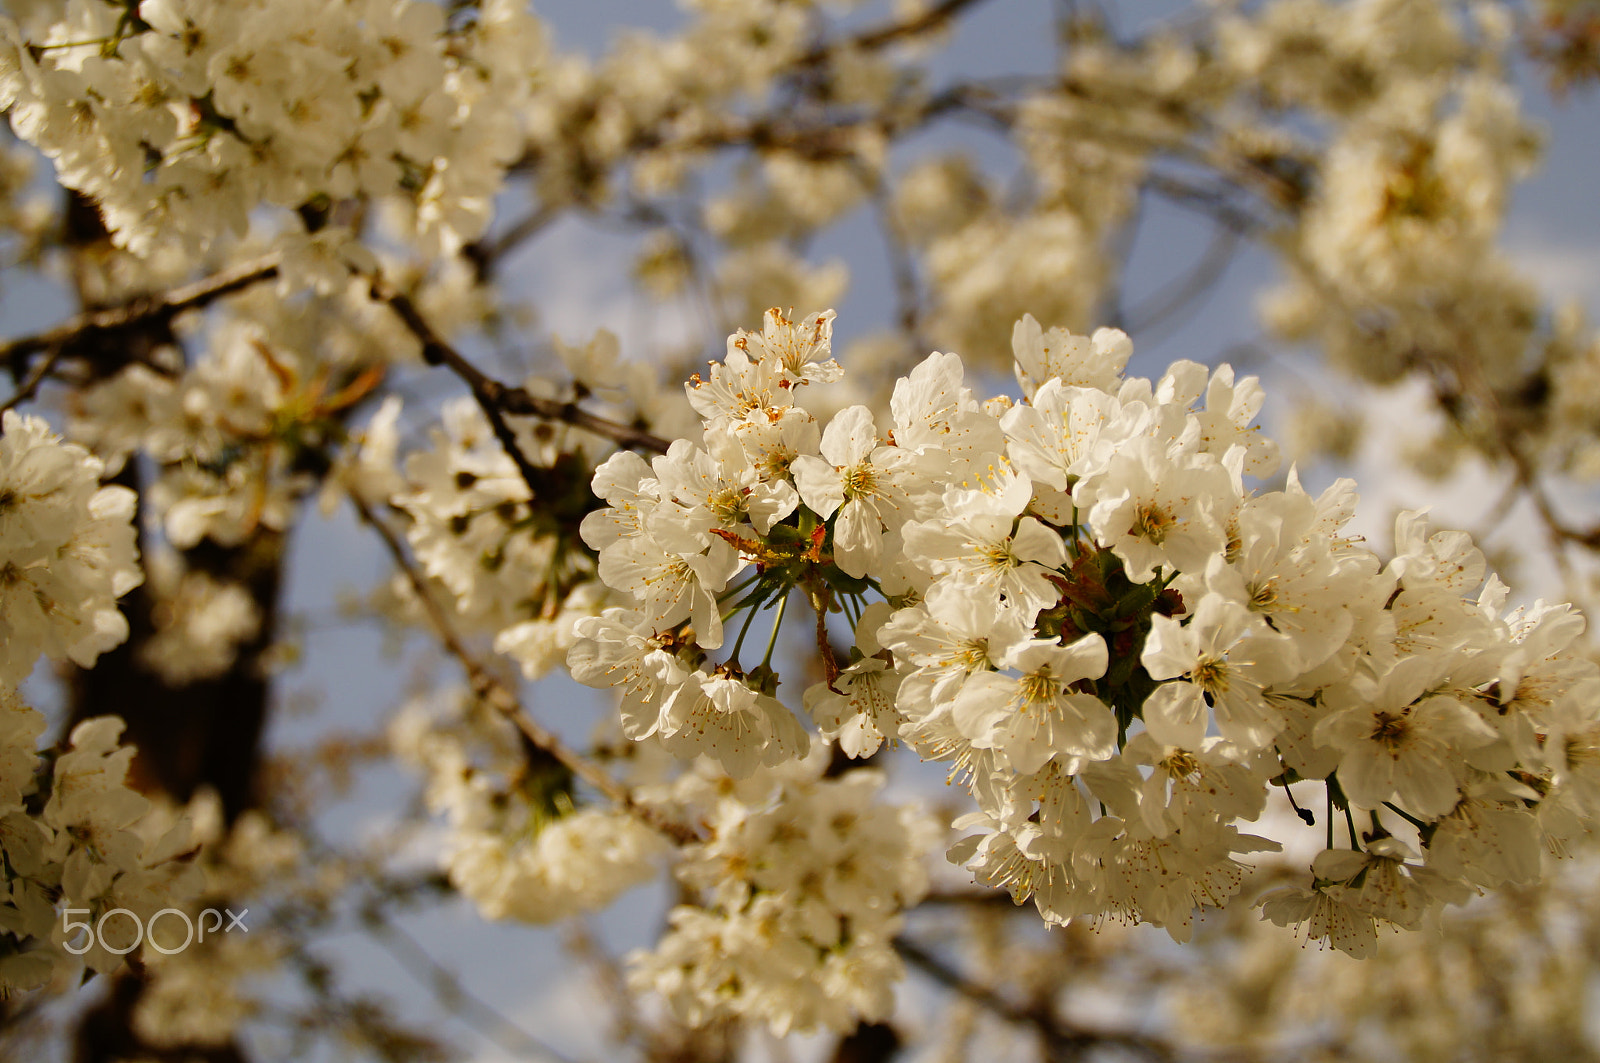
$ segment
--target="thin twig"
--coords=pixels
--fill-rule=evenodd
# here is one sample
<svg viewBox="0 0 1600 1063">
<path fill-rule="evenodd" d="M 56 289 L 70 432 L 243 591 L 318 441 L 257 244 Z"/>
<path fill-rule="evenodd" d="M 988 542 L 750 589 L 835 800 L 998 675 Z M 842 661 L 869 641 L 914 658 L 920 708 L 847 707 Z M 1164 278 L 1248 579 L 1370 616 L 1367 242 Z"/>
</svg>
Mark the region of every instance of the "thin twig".
<svg viewBox="0 0 1600 1063">
<path fill-rule="evenodd" d="M 473 265 L 478 281 L 482 283 L 490 279 L 502 259 L 547 227 L 559 215 L 559 210 L 548 204 L 543 204 L 494 239 L 485 238 L 467 246 L 463 253 Z"/>
<path fill-rule="evenodd" d="M 1142 184 L 1136 190 L 1134 199 L 1128 215 L 1110 236 L 1107 245 L 1107 260 L 1114 265 L 1108 272 L 1108 281 L 1100 302 L 1104 309 L 1100 317 L 1108 327 L 1129 331 L 1127 324 L 1128 315 L 1124 303 L 1128 264 L 1147 215 L 1146 206 L 1147 199 L 1146 190 Z"/>
<path fill-rule="evenodd" d="M 638 1042 L 647 1043 L 653 1031 L 639 1016 L 623 970 L 615 958 L 608 954 L 603 945 L 590 930 L 586 919 L 572 919 L 566 941 L 567 948 L 577 960 L 589 963 L 594 970 L 600 995 L 610 1003 L 613 1014 L 615 1040 L 620 1043 Z"/>
<path fill-rule="evenodd" d="M 962 889 L 960 890 L 934 891 L 924 896 L 917 906 L 967 906 L 1016 908 L 1017 904 L 1007 891 L 996 889 Z"/>
<path fill-rule="evenodd" d="M 1128 312 L 1125 330 L 1131 333 L 1149 329 L 1206 294 L 1222 279 L 1233 260 L 1241 234 L 1236 228 L 1226 225 L 1218 225 L 1208 246 L 1196 264 L 1187 274 L 1154 293 Z"/>
<path fill-rule="evenodd" d="M 1086 1052 L 1100 1046 L 1112 1046 L 1139 1053 L 1150 1059 L 1168 1062 L 1177 1056 L 1168 1042 L 1145 1035 L 1116 1031 L 1093 1031 L 1065 1024 L 1047 1008 L 1020 1005 L 1009 1000 L 987 987 L 971 981 L 919 944 L 903 935 L 894 938 L 895 948 L 904 960 L 937 982 L 1012 1024 L 1031 1027 L 1038 1032 L 1048 1048 L 1049 1058 L 1065 1060 L 1082 1058 Z"/>
<path fill-rule="evenodd" d="M 31 399 L 46 377 L 60 359 L 65 349 L 63 345 L 58 344 L 50 347 L 46 356 L 37 363 L 18 387 L 17 391 L 4 403 L 0 405 L 0 413 L 16 408 L 20 403 Z"/>
<path fill-rule="evenodd" d="M 1224 225 L 1242 234 L 1259 239 L 1269 227 L 1253 215 L 1229 202 L 1222 190 L 1204 188 L 1163 174 L 1151 174 L 1146 176 L 1146 183 L 1151 189 L 1174 203 L 1206 213 Z"/>
<path fill-rule="evenodd" d="M 270 254 L 221 271 L 207 278 L 153 295 L 136 298 L 118 306 L 81 314 L 50 330 L 13 339 L 0 345 L 0 360 L 18 374 L 27 357 L 38 352 L 60 348 L 60 357 L 72 356 L 93 340 L 129 330 L 167 323 L 180 312 L 202 308 L 216 300 L 277 276 L 279 260 L 277 254 Z"/>
<path fill-rule="evenodd" d="M 909 38 L 940 29 L 959 15 L 963 9 L 973 6 L 983 0 L 942 0 L 914 17 L 864 31 L 844 39 L 821 47 L 802 57 L 798 65 L 813 65 L 826 59 L 831 53 L 843 49 L 870 51 L 881 49 Z"/>
<path fill-rule="evenodd" d="M 462 667 L 476 696 L 512 721 L 532 745 L 545 752 L 617 806 L 638 817 L 644 823 L 681 844 L 696 840 L 695 832 L 687 826 L 668 820 L 655 810 L 636 801 L 630 791 L 592 763 L 565 745 L 556 735 L 532 719 L 521 706 L 515 694 L 467 649 L 392 529 L 372 512 L 371 508 L 354 492 L 348 495 L 360 518 L 375 530 L 409 584 L 443 645 Z"/>
<path fill-rule="evenodd" d="M 1526 491 L 1528 486 L 1519 474 L 1514 474 L 1502 492 L 1486 511 L 1477 528 L 1470 534 L 1474 543 L 1485 544 L 1493 537 L 1510 517 L 1520 496 Z"/>
<path fill-rule="evenodd" d="M 536 1038 L 491 1005 L 467 990 L 456 973 L 442 964 L 424 949 L 421 944 L 377 907 L 367 907 L 362 914 L 363 923 L 373 932 L 375 940 L 393 956 L 420 983 L 428 988 L 447 1012 L 459 1018 L 471 1015 L 473 1028 L 508 1052 L 518 1055 L 550 1059 L 558 1063 L 572 1063 L 571 1058 Z"/>
<path fill-rule="evenodd" d="M 898 323 L 910 342 L 912 350 L 918 352 L 928 349 L 921 335 L 922 305 L 914 263 L 903 228 L 895 214 L 887 185 L 882 178 L 868 173 L 862 173 L 863 178 L 871 183 L 872 197 L 888 257 L 896 293 Z"/>
<path fill-rule="evenodd" d="M 485 374 L 433 330 L 408 296 L 394 288 L 381 278 L 371 280 L 371 296 L 387 305 L 422 344 L 422 357 L 427 364 L 448 367 L 467 384 L 494 425 L 495 417 L 491 412 L 534 417 L 572 425 L 611 440 L 623 448 L 665 453 L 670 445 L 667 440 L 643 429 L 613 421 L 591 413 L 576 404 L 536 396 L 520 387 L 509 387 Z M 518 451 L 509 447 L 515 461 Z"/>
<path fill-rule="evenodd" d="M 529 491 L 529 500 L 536 503 L 546 492 L 545 485 L 547 477 L 534 466 L 520 446 L 492 391 L 485 385 L 493 380 L 478 371 L 457 354 L 456 359 L 473 370 L 473 375 L 466 379 L 478 404 L 503 450 L 513 462 Z M 373 281 L 372 294 L 388 304 L 423 344 L 425 361 L 428 346 L 443 344 L 408 297 L 381 281 Z"/>
</svg>

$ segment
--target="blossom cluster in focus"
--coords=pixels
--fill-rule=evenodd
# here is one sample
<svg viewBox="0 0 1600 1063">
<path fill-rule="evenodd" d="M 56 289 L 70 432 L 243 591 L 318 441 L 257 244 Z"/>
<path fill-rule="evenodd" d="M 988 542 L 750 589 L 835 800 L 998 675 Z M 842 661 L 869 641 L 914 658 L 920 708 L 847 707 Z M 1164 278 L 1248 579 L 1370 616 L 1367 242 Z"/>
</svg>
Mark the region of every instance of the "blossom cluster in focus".
<svg viewBox="0 0 1600 1063">
<path fill-rule="evenodd" d="M 1226 905 L 1241 892 L 1251 852 L 1276 851 L 1291 838 L 1249 833 L 1274 789 L 1286 790 L 1324 849 L 1302 884 L 1264 898 L 1265 915 L 1359 956 L 1371 951 L 1380 924 L 1415 928 L 1428 912 L 1484 889 L 1536 879 L 1541 848 L 1561 845 L 1595 809 L 1593 769 L 1584 755 L 1600 733 L 1600 674 L 1571 648 L 1584 623 L 1568 606 L 1543 603 L 1506 612 L 1507 591 L 1465 534 L 1431 531 L 1422 512 L 1401 514 L 1390 561 L 1344 531 L 1357 501 L 1348 479 L 1312 497 L 1291 470 L 1281 490 L 1252 486 L 1276 470 L 1277 450 L 1252 424 L 1264 398 L 1257 380 L 1180 361 L 1157 381 L 1124 375 L 1131 344 L 1111 329 L 1084 338 L 1023 318 L 1012 335 L 1020 399 L 976 397 L 955 354 L 932 354 L 895 385 L 887 420 L 854 405 L 823 421 L 808 410 L 809 393 L 843 374 L 830 354 L 832 312 L 791 320 L 772 310 L 762 332 L 731 336 L 726 358 L 688 388 L 705 430 L 651 461 L 621 451 L 598 469 L 594 489 L 609 504 L 583 523 L 603 580 L 637 602 L 579 622 L 569 663 L 581 682 L 622 688 L 623 731 L 685 757 L 706 754 L 736 779 L 804 756 L 814 729 L 857 758 L 895 741 L 949 767 L 976 804 L 950 857 L 1055 923 L 1109 918 L 1153 923 L 1186 940 L 1197 908 Z M 824 674 L 797 698 L 779 698 L 779 625 L 802 630 Z"/>
</svg>

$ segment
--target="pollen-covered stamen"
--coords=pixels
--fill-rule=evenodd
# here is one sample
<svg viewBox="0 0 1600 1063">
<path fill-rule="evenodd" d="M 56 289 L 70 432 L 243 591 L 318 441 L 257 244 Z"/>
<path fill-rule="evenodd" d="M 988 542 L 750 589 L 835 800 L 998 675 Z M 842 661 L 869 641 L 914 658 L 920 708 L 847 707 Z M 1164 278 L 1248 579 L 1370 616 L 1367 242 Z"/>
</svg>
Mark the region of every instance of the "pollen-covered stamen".
<svg viewBox="0 0 1600 1063">
<path fill-rule="evenodd" d="M 984 568 L 997 571 L 1017 567 L 1020 563 L 1013 551 L 1011 539 L 1007 539 L 997 543 L 985 544 L 978 548 L 978 556 Z"/>
<path fill-rule="evenodd" d="M 946 777 L 946 784 L 967 783 L 979 775 L 978 764 L 980 753 L 969 741 L 958 736 L 935 735 L 924 740 L 928 758 L 935 762 L 950 762 L 951 766 Z"/>
<path fill-rule="evenodd" d="M 959 484 L 963 489 L 976 491 L 989 495 L 997 495 L 1005 489 L 1007 482 L 1004 473 L 1010 470 L 1003 470 L 991 462 L 982 470 L 973 469 L 969 478 L 963 478 Z"/>
<path fill-rule="evenodd" d="M 1223 658 L 1207 655 L 1199 658 L 1190 674 L 1191 681 L 1206 693 L 1214 696 L 1226 693 L 1229 687 L 1229 663 Z"/>
<path fill-rule="evenodd" d="M 681 557 L 672 556 L 654 570 L 641 576 L 641 581 L 646 587 L 663 582 L 671 584 L 686 582 L 693 577 L 693 572 L 686 560 Z"/>
<path fill-rule="evenodd" d="M 1191 752 L 1184 750 L 1177 750 L 1160 761 L 1160 766 L 1170 779 L 1175 780 L 1187 779 L 1197 775 L 1200 770 L 1200 762 Z"/>
<path fill-rule="evenodd" d="M 777 446 L 765 452 L 759 460 L 754 463 L 754 467 L 762 480 L 773 481 L 790 477 L 790 468 L 799 453 L 793 447 Z"/>
<path fill-rule="evenodd" d="M 1279 603 L 1278 585 L 1278 578 L 1274 576 L 1261 583 L 1252 583 L 1249 588 L 1250 595 L 1248 605 L 1253 611 L 1264 612 L 1273 610 Z"/>
<path fill-rule="evenodd" d="M 744 519 L 747 512 L 747 500 L 748 490 L 734 486 L 726 486 L 708 493 L 706 500 L 706 506 L 720 521 L 726 524 L 736 523 Z"/>
<path fill-rule="evenodd" d="M 987 638 L 980 637 L 967 640 L 950 655 L 950 660 L 970 673 L 985 670 L 989 662 L 989 642 Z"/>
<path fill-rule="evenodd" d="M 1041 671 L 1025 675 L 1020 679 L 1018 687 L 1022 711 L 1030 712 L 1037 708 L 1050 706 L 1061 693 L 1061 681 L 1046 669 Z"/>
<path fill-rule="evenodd" d="M 1134 537 L 1145 539 L 1158 546 L 1163 543 L 1176 524 L 1176 520 L 1171 511 L 1152 502 L 1145 502 L 1137 508 L 1134 522 L 1128 533 Z"/>
<path fill-rule="evenodd" d="M 1580 734 L 1567 735 L 1564 746 L 1566 760 L 1569 766 L 1575 768 L 1600 764 L 1600 736 L 1592 731 Z"/>
<path fill-rule="evenodd" d="M 1237 519 L 1229 522 L 1226 532 L 1226 539 L 1224 551 L 1224 559 L 1230 564 L 1236 563 L 1241 555 L 1243 547 L 1243 540 Z"/>
<path fill-rule="evenodd" d="M 1014 900 L 1023 901 L 1042 889 L 1048 889 L 1053 883 L 1056 876 L 1056 869 L 1054 865 L 1030 859 L 1019 850 L 1012 850 L 996 868 L 993 879 L 1012 894 Z"/>
<path fill-rule="evenodd" d="M 843 475 L 842 486 L 846 499 L 867 498 L 879 495 L 877 469 L 869 462 L 862 462 L 841 471 Z"/>
<path fill-rule="evenodd" d="M 1409 729 L 1408 713 L 1403 709 L 1401 712 L 1380 711 L 1374 715 L 1374 727 L 1369 738 L 1394 749 L 1402 743 Z"/>
</svg>

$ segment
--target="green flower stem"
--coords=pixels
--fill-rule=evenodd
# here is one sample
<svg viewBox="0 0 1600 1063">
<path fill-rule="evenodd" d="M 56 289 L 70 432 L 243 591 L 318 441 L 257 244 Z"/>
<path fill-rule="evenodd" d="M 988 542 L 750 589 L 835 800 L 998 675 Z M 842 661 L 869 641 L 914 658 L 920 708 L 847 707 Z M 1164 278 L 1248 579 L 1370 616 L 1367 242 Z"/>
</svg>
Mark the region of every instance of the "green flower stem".
<svg viewBox="0 0 1600 1063">
<path fill-rule="evenodd" d="M 739 653 L 746 635 L 750 627 L 754 617 L 761 607 L 759 605 L 748 608 L 746 619 L 741 628 L 730 657 L 730 661 L 735 668 L 739 667 Z"/>
<path fill-rule="evenodd" d="M 1333 831 L 1334 815 L 1334 805 L 1331 786 L 1325 780 L 1326 806 L 1325 821 L 1326 833 L 1325 848 L 1329 850 L 1333 849 L 1334 841 Z"/>
<path fill-rule="evenodd" d="M 786 588 L 779 598 L 776 614 L 772 626 L 761 667 L 765 668 L 769 667 L 771 658 L 774 651 L 779 631 L 790 594 L 790 589 Z"/>
<path fill-rule="evenodd" d="M 744 580 L 726 589 L 717 596 L 718 602 L 732 598 L 736 598 L 760 579 L 760 573 L 756 573 Z"/>
<path fill-rule="evenodd" d="M 1390 802 L 1384 802 L 1385 807 L 1394 812 L 1420 831 L 1427 830 L 1431 825 L 1410 814 Z"/>
</svg>

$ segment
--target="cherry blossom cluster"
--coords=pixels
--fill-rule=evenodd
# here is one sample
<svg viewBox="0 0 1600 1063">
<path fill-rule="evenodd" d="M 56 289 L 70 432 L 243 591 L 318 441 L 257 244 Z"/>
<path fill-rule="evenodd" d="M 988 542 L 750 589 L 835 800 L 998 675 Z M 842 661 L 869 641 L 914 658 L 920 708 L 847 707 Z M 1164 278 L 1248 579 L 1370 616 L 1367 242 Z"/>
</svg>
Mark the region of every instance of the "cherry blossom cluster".
<svg viewBox="0 0 1600 1063">
<path fill-rule="evenodd" d="M 446 590 L 465 629 L 494 633 L 496 650 L 514 658 L 532 679 L 563 663 L 574 638 L 574 620 L 594 614 L 619 598 L 595 578 L 595 560 L 571 532 L 591 506 L 590 495 L 569 477 L 575 467 L 572 432 L 525 422 L 514 431 L 536 479 L 532 485 L 495 437 L 480 407 L 467 397 L 447 402 L 429 448 L 409 454 L 388 500 L 412 519 L 406 533 L 420 567 Z M 393 416 L 386 416 L 367 431 L 367 444 L 386 450 L 382 440 L 393 434 Z"/>
<path fill-rule="evenodd" d="M 1244 886 L 1246 853 L 1278 850 L 1283 839 L 1242 833 L 1280 788 L 1326 845 L 1305 886 L 1266 900 L 1266 915 L 1361 955 L 1382 923 L 1414 928 L 1427 911 L 1477 890 L 1536 878 L 1542 844 L 1558 847 L 1595 810 L 1589 756 L 1600 733 L 1600 669 L 1572 649 L 1584 623 L 1567 605 L 1503 611 L 1508 592 L 1463 533 L 1431 532 L 1420 512 L 1398 518 L 1395 557 L 1387 563 L 1343 529 L 1355 511 L 1354 483 L 1343 479 L 1313 498 L 1291 470 L 1281 490 L 1252 487 L 1277 467 L 1276 449 L 1251 423 L 1264 399 L 1257 380 L 1181 361 L 1155 382 L 1123 374 L 1132 346 L 1115 330 L 1082 337 L 1023 318 L 1012 334 L 1019 398 L 976 399 L 956 355 L 934 353 L 895 385 L 885 428 L 866 406 L 847 407 L 823 424 L 806 408 L 806 388 L 843 375 L 830 356 L 831 311 L 792 322 L 772 310 L 761 333 L 735 333 L 725 358 L 687 388 L 705 429 L 649 463 L 624 451 L 599 467 L 593 489 L 609 504 L 582 525 L 604 581 L 636 602 L 579 622 L 569 664 L 580 682 L 623 688 L 623 731 L 685 757 L 706 754 L 737 778 L 796 759 L 809 747 L 808 730 L 779 698 L 774 652 L 791 597 L 809 604 L 815 623 L 803 622 L 823 674 L 801 700 L 814 725 L 854 757 L 892 739 L 951 766 L 977 802 L 950 857 L 1055 923 L 1110 918 L 1153 923 L 1186 940 L 1197 908 L 1227 904 Z M 759 612 L 773 617 L 765 655 L 752 667 L 743 637 Z M 851 633 L 848 660 L 835 649 L 836 617 Z M 726 625 L 745 614 L 729 649 Z"/>
<path fill-rule="evenodd" d="M 286 530 L 297 501 L 314 481 L 297 463 L 333 432 L 334 415 L 365 395 L 376 381 L 374 373 L 361 378 L 354 366 L 331 372 L 314 368 L 318 354 L 241 313 L 222 319 L 209 334 L 205 352 L 187 366 L 134 363 L 89 389 L 76 400 L 70 427 L 73 436 L 91 449 L 113 473 L 140 454 L 151 459 L 159 473 L 142 493 L 171 545 L 184 551 L 205 540 L 233 547 L 260 529 Z"/>
<path fill-rule="evenodd" d="M 473 18 L 453 20 L 437 3 L 382 0 L 327 5 L 298 0 L 216 4 L 197 0 L 73 0 L 48 18 L 22 27 L 0 21 L 0 99 L 10 108 L 13 130 L 54 160 L 60 182 L 96 200 L 116 240 L 143 255 L 173 237 L 197 251 L 220 232 L 242 235 L 257 204 L 294 208 L 367 195 L 407 194 L 415 205 L 417 230 L 452 249 L 482 232 L 506 165 L 517 150 L 518 108 L 526 103 L 543 49 L 538 23 L 518 4 L 502 0 L 476 5 Z"/>
<path fill-rule="evenodd" d="M 12 690 L 31 672 L 40 654 L 88 668 L 98 656 L 128 638 L 127 622 L 116 606 L 116 599 L 142 582 L 133 520 L 137 496 L 125 487 L 100 485 L 102 463 L 79 445 L 61 443 L 43 419 L 6 410 L 0 423 L 0 604 L 0 686 Z"/>
<path fill-rule="evenodd" d="M 163 533 L 147 559 L 150 577 L 143 590 L 153 601 L 154 635 L 137 648 L 141 664 L 175 687 L 223 674 L 261 630 L 260 608 L 244 584 L 245 570 L 206 572 L 190 567 L 191 549 L 205 542 L 231 548 L 285 533 L 302 500 L 316 484 L 314 472 L 328 465 L 319 449 L 346 436 L 342 416 L 381 381 L 383 370 L 368 363 L 365 352 L 341 348 L 339 328 L 318 329 L 327 319 L 303 307 L 300 328 L 283 327 L 290 313 L 265 309 L 260 302 L 232 306 L 205 324 L 206 349 L 186 365 L 161 350 L 147 361 L 134 361 L 72 397 L 68 433 L 94 454 L 109 476 L 134 463 L 142 510 Z M 113 494 L 133 510 L 133 492 L 120 488 Z M 107 598 L 108 616 L 124 623 Z"/>
<path fill-rule="evenodd" d="M 199 890 L 168 902 L 210 932 L 184 949 L 178 919 L 169 915 L 162 920 L 159 948 L 143 948 L 138 954 L 149 987 L 135 1004 L 131 1024 L 148 1044 L 164 1049 L 198 1045 L 217 1048 L 232 1041 L 240 1024 L 261 1010 L 263 986 L 283 961 L 288 948 L 283 919 L 260 917 L 291 898 L 303 905 L 315 905 L 320 898 L 337 895 L 352 872 L 329 861 L 292 830 L 275 824 L 266 813 L 250 809 L 228 823 L 216 793 L 206 788 L 184 806 L 157 806 L 154 812 L 185 819 L 197 851 L 192 861 L 204 881 Z M 230 913 L 241 913 L 239 925 L 233 926 Z"/>
<path fill-rule="evenodd" d="M 762 1020 L 778 1035 L 821 1028 L 850 1031 L 860 1021 L 884 1021 L 893 1010 L 893 985 L 905 972 L 891 941 L 902 925 L 901 910 L 919 903 L 928 888 L 924 859 L 939 835 L 932 821 L 915 807 L 879 804 L 875 799 L 885 780 L 879 771 L 858 768 L 831 779 L 823 773 L 829 759 L 820 749 L 807 758 L 760 770 L 735 785 L 707 766 L 684 774 L 672 784 L 645 791 L 648 798 L 707 824 L 709 837 L 682 850 L 675 874 L 697 903 L 677 905 L 669 915 L 670 928 L 653 948 L 629 955 L 630 981 L 637 989 L 658 992 L 682 1020 L 694 1026 L 735 1017 Z"/>
<path fill-rule="evenodd" d="M 447 814 L 451 834 L 441 859 L 453 886 L 473 902 L 485 917 L 543 924 L 606 907 L 622 893 L 655 877 L 668 846 L 661 836 L 624 810 L 573 806 L 570 776 L 552 760 L 531 762 L 515 728 L 509 721 L 458 691 L 410 703 L 391 726 L 391 742 L 398 754 L 422 769 L 427 779 L 425 797 L 431 811 Z"/>
<path fill-rule="evenodd" d="M 26 989 L 87 968 L 104 973 L 119 967 L 144 923 L 155 913 L 197 892 L 202 875 L 186 858 L 192 849 L 187 822 L 179 821 L 157 834 L 141 822 L 151 805 L 125 782 L 134 747 L 118 744 L 123 721 L 110 715 L 83 722 L 73 729 L 68 748 L 48 764 L 34 748 L 46 721 L 8 689 L 0 692 L 0 814 L 6 870 L 0 900 L 0 990 Z M 71 908 L 74 925 L 91 924 L 94 933 L 68 929 L 65 916 Z M 120 908 L 134 915 L 101 918 Z"/>
<path fill-rule="evenodd" d="M 135 497 L 126 487 L 100 486 L 101 463 L 81 447 L 62 443 L 41 419 L 6 410 L 0 424 L 0 726 L 0 991 L 34 987 L 72 969 L 111 970 L 123 961 L 118 950 L 134 933 L 133 921 L 120 916 L 70 954 L 61 912 L 72 907 L 96 923 L 102 914 L 123 907 L 143 919 L 193 889 L 195 871 L 179 858 L 187 847 L 187 828 L 181 823 L 157 835 L 136 827 L 149 805 L 124 782 L 134 749 L 117 744 L 124 724 L 113 716 L 87 720 L 73 729 L 67 749 L 47 759 L 37 747 L 47 721 L 16 692 L 41 655 L 86 667 L 127 637 L 127 626 L 115 599 L 141 582 L 133 520 Z"/>
</svg>

